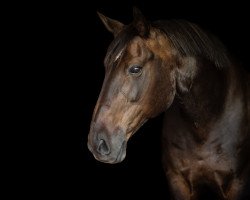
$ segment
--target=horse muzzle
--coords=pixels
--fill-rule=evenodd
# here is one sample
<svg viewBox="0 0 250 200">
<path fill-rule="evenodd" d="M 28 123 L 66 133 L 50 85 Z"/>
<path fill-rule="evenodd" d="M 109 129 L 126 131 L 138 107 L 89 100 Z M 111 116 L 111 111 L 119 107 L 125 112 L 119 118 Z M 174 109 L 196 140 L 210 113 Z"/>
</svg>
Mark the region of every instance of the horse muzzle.
<svg viewBox="0 0 250 200">
<path fill-rule="evenodd" d="M 127 142 L 125 132 L 120 128 L 115 128 L 113 132 L 112 133 L 108 131 L 107 127 L 104 126 L 104 124 L 96 124 L 92 122 L 91 128 L 88 139 L 88 148 L 92 153 L 96 160 L 106 163 L 114 164 L 117 163 L 122 162 L 126 156 L 126 150 Z"/>
</svg>

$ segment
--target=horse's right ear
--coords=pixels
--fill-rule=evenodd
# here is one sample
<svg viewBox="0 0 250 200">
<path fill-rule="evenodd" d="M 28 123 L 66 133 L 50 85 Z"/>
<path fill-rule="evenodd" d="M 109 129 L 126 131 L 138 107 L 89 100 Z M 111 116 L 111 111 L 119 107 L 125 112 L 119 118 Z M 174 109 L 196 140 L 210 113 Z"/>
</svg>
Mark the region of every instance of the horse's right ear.
<svg viewBox="0 0 250 200">
<path fill-rule="evenodd" d="M 116 20 L 109 18 L 98 12 L 97 13 L 103 23 L 107 29 L 109 31 L 114 34 L 115 37 L 123 28 L 124 26 L 125 25 L 120 22 Z"/>
</svg>

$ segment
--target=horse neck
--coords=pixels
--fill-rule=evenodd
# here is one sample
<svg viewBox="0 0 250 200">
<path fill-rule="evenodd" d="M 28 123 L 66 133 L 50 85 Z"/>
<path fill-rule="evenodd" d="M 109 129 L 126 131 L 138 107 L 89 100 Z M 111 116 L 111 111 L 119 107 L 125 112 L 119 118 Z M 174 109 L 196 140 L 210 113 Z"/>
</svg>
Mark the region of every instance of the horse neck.
<svg viewBox="0 0 250 200">
<path fill-rule="evenodd" d="M 210 128 L 212 123 L 219 119 L 225 111 L 228 101 L 233 101 L 233 98 L 238 98 L 236 96 L 235 90 L 239 81 L 235 72 L 235 68 L 228 66 L 224 68 L 219 69 L 213 66 L 209 62 L 197 61 L 197 70 L 196 74 L 191 81 L 192 83 L 188 91 L 181 91 L 177 83 L 177 96 L 176 100 L 182 114 L 182 117 L 194 126 L 197 130 L 201 129 L 206 131 L 209 126 Z"/>
</svg>

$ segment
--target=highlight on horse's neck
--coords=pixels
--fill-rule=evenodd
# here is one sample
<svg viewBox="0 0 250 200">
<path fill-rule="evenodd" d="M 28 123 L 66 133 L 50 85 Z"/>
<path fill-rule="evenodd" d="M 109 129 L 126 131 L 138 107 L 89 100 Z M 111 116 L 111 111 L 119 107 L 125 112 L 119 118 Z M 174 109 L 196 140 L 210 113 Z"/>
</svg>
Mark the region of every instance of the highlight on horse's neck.
<svg viewBox="0 0 250 200">
<path fill-rule="evenodd" d="M 223 69 L 219 69 L 215 67 L 209 62 L 200 61 L 196 59 L 194 60 L 186 60 L 184 63 L 183 69 L 178 68 L 177 83 L 177 100 L 181 109 L 185 116 L 189 121 L 192 121 L 195 126 L 204 128 L 209 126 L 209 122 L 210 123 L 219 118 L 224 108 L 227 94 L 227 89 L 229 85 L 229 77 L 228 68 Z"/>
</svg>

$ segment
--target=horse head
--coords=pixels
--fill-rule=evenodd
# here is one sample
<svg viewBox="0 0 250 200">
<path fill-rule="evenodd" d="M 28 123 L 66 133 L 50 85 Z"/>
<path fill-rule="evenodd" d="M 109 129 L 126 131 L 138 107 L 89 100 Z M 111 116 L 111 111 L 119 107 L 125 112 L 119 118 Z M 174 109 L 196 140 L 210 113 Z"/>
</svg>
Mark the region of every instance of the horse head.
<svg viewBox="0 0 250 200">
<path fill-rule="evenodd" d="M 172 49 L 170 44 L 166 37 L 158 30 L 150 26 L 150 24 L 144 17 L 138 9 L 134 9 L 134 19 L 132 23 L 127 26 L 116 20 L 111 19 L 99 13 L 99 16 L 106 27 L 114 35 L 114 39 L 109 47 L 104 61 L 105 67 L 105 77 L 100 95 L 94 111 L 88 141 L 88 147 L 97 160 L 108 163 L 116 163 L 120 162 L 125 158 L 127 142 L 132 135 L 150 118 L 154 117 L 168 108 L 173 101 L 176 92 L 175 83 L 175 72 L 174 67 L 178 61 L 175 56 L 176 52 Z"/>
</svg>

